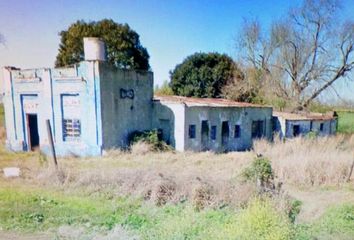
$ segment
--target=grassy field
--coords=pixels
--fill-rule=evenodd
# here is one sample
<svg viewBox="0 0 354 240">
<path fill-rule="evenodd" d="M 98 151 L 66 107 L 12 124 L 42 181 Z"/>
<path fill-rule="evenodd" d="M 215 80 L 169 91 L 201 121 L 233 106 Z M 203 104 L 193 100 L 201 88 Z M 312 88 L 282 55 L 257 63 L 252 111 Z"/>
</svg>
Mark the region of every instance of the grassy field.
<svg viewBox="0 0 354 240">
<path fill-rule="evenodd" d="M 338 132 L 341 133 L 354 133 L 354 111 L 339 111 L 338 113 L 339 117 L 338 124 Z"/>
<path fill-rule="evenodd" d="M 354 239 L 354 176 L 348 179 L 354 158 L 354 135 L 346 134 L 333 137 L 315 139 L 299 138 L 284 142 L 276 140 L 273 144 L 262 140 L 257 142 L 251 152 L 216 154 L 208 152 L 200 153 L 152 152 L 143 144 L 134 145 L 131 152 L 115 150 L 108 151 L 100 158 L 59 158 L 59 171 L 55 170 L 50 159 L 37 152 L 25 153 L 12 153 L 5 150 L 2 137 L 0 147 L 0 168 L 13 166 L 21 168 L 21 176 L 17 178 L 5 178 L 0 174 L 0 239 L 179 239 L 267 239 L 271 240 L 284 239 Z M 258 153 L 270 161 L 272 179 L 269 182 L 274 185 L 265 192 L 252 178 L 245 178 L 245 169 L 258 170 L 252 167 Z"/>
</svg>

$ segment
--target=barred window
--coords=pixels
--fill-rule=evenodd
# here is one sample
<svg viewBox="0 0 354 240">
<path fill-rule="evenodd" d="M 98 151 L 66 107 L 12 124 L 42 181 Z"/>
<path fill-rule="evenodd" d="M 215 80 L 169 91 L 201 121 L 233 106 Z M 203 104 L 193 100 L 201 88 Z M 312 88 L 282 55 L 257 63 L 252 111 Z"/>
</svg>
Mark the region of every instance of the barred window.
<svg viewBox="0 0 354 240">
<path fill-rule="evenodd" d="M 79 119 L 63 119 L 63 135 L 64 141 L 76 141 L 80 140 L 81 132 L 81 123 Z"/>
</svg>

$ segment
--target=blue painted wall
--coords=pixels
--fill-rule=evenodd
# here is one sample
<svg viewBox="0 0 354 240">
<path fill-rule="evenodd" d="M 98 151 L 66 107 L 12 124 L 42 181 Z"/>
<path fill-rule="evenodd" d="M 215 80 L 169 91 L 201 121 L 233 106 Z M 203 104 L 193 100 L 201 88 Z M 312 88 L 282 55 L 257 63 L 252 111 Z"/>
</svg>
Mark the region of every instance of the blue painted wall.
<svg viewBox="0 0 354 240">
<path fill-rule="evenodd" d="M 102 134 L 100 90 L 99 65 L 98 61 L 85 61 L 73 67 L 57 69 L 41 69 L 21 70 L 8 68 L 4 70 L 4 100 L 5 116 L 7 135 L 7 147 L 12 150 L 17 151 L 29 151 L 28 126 L 26 114 L 37 114 L 38 122 L 38 129 L 41 150 L 47 153 L 49 152 L 49 145 L 48 136 L 45 123 L 46 119 L 50 119 L 56 150 L 58 155 L 76 155 L 80 156 L 95 155 L 100 155 L 102 151 Z M 75 118 L 79 118 L 81 125 L 81 134 L 79 138 L 75 139 L 64 139 L 63 132 L 63 117 Z M 73 98 L 65 98 L 65 96 L 76 96 Z"/>
</svg>

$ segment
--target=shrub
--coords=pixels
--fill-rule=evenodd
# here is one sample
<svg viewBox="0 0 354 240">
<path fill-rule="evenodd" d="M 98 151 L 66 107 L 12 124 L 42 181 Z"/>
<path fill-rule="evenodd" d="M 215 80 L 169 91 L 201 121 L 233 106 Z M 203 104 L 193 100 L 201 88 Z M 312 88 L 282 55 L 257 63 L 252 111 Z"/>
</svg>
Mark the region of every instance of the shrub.
<svg viewBox="0 0 354 240">
<path fill-rule="evenodd" d="M 237 219 L 237 224 L 232 224 L 231 232 L 232 232 L 233 239 L 241 239 L 274 240 L 283 240 L 292 239 L 293 235 L 293 229 L 291 224 L 285 214 L 279 212 L 275 209 L 270 200 L 266 198 L 262 199 L 257 198 L 250 202 L 250 203 L 245 210 L 241 212 Z"/>
<path fill-rule="evenodd" d="M 263 157 L 259 157 L 255 158 L 251 165 L 252 166 L 247 167 L 242 173 L 243 178 L 246 180 L 255 181 L 259 180 L 262 183 L 269 183 L 273 178 L 274 177 L 272 168 L 271 163 L 267 158 Z"/>
<path fill-rule="evenodd" d="M 129 138 L 130 143 L 131 145 L 139 142 L 143 142 L 148 144 L 152 146 L 152 150 L 155 151 L 166 151 L 171 149 L 171 147 L 164 142 L 164 141 L 159 138 L 159 134 L 157 130 L 152 130 L 150 131 L 146 131 L 142 132 L 136 131 L 131 134 Z"/>
</svg>

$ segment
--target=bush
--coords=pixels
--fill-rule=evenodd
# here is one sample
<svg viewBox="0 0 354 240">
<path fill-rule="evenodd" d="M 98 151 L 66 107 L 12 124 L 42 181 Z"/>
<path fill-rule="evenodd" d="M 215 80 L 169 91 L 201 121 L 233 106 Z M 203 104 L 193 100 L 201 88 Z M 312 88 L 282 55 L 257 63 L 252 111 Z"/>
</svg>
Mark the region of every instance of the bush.
<svg viewBox="0 0 354 240">
<path fill-rule="evenodd" d="M 272 168 L 271 163 L 267 158 L 263 157 L 259 157 L 255 158 L 251 165 L 252 166 L 247 167 L 242 173 L 243 178 L 248 181 L 255 181 L 259 180 L 262 183 L 269 183 L 273 178 L 274 177 Z"/>
<path fill-rule="evenodd" d="M 292 239 L 293 235 L 293 229 L 291 224 L 285 214 L 278 212 L 274 207 L 269 199 L 260 199 L 256 198 L 255 200 L 251 201 L 249 205 L 245 210 L 241 212 L 237 219 L 237 223 L 231 229 L 233 239 L 242 239 L 273 240 L 283 240 Z"/>
<path fill-rule="evenodd" d="M 139 142 L 143 142 L 148 144 L 152 146 L 152 150 L 155 151 L 164 151 L 171 150 L 171 147 L 164 142 L 164 141 L 159 138 L 159 134 L 157 130 L 153 130 L 149 131 L 146 131 L 142 132 L 136 131 L 131 134 L 129 138 L 130 144 L 131 145 Z"/>
</svg>

